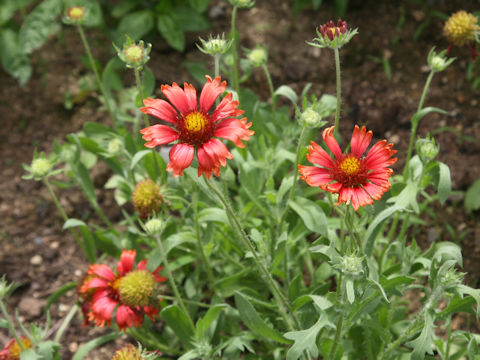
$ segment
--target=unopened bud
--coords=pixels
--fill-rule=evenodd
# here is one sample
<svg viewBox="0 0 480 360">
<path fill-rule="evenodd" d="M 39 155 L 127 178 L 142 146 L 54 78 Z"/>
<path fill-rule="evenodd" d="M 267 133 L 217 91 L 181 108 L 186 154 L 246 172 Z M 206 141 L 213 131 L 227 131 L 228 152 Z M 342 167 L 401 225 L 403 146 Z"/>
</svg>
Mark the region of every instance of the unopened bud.
<svg viewBox="0 0 480 360">
<path fill-rule="evenodd" d="M 65 16 L 64 17 L 64 22 L 68 24 L 78 24 L 76 25 L 82 24 L 85 18 L 86 11 L 84 7 L 82 6 L 73 6 L 68 8 Z"/>
<path fill-rule="evenodd" d="M 438 72 L 440 72 L 446 69 L 455 59 L 456 58 L 452 58 L 448 59 L 446 56 L 446 50 L 443 51 L 438 54 L 435 51 L 433 47 L 432 49 L 428 55 L 427 61 L 431 71 Z"/>
<path fill-rule="evenodd" d="M 119 154 L 122 151 L 123 147 L 123 143 L 120 139 L 116 138 L 114 138 L 108 143 L 107 150 L 109 155 L 112 156 Z"/>
<path fill-rule="evenodd" d="M 311 42 L 306 42 L 313 46 L 322 48 L 327 47 L 334 49 L 339 48 L 346 44 L 358 33 L 358 29 L 349 29 L 346 21 L 343 21 L 339 18 L 336 25 L 332 20 L 322 25 L 317 30 L 317 34 L 318 38 L 316 38 Z"/>
<path fill-rule="evenodd" d="M 50 171 L 52 167 L 51 163 L 48 159 L 44 158 L 38 158 L 34 160 L 33 161 L 31 165 L 31 174 L 36 178 L 42 178 L 47 175 Z"/>
<path fill-rule="evenodd" d="M 433 160 L 438 154 L 440 149 L 438 145 L 436 145 L 435 141 L 432 137 L 432 139 L 428 138 L 417 140 L 416 145 L 417 152 L 422 162 L 427 163 Z"/>
<path fill-rule="evenodd" d="M 263 48 L 261 47 L 257 47 L 249 52 L 247 56 L 248 56 L 248 60 L 256 67 L 264 65 L 267 63 L 268 55 L 267 51 Z"/>
<path fill-rule="evenodd" d="M 210 36 L 207 41 L 200 38 L 201 45 L 196 44 L 200 51 L 206 54 L 213 56 L 226 53 L 232 45 L 233 39 L 227 41 L 222 33 L 222 36 L 212 37 Z"/>
<path fill-rule="evenodd" d="M 147 234 L 150 235 L 154 235 L 159 233 L 162 227 L 162 221 L 159 219 L 155 219 L 157 218 L 149 220 L 145 223 L 144 228 Z"/>
<path fill-rule="evenodd" d="M 362 264 L 363 258 L 357 256 L 353 254 L 351 255 L 347 255 L 341 258 L 339 263 L 336 267 L 346 276 L 356 277 L 362 275 L 364 271 Z"/>
<path fill-rule="evenodd" d="M 305 126 L 311 127 L 315 127 L 316 126 L 321 122 L 322 118 L 318 112 L 316 111 L 311 107 L 308 108 L 302 112 L 301 116 L 301 120 Z"/>
<path fill-rule="evenodd" d="M 113 45 L 117 52 L 117 54 L 122 61 L 125 62 L 127 67 L 132 68 L 136 68 L 140 69 L 150 60 L 149 53 L 150 55 L 152 45 L 150 44 L 145 45 L 143 41 L 141 41 L 137 44 L 131 40 L 127 34 L 126 39 L 122 49 L 119 49 L 114 43 Z"/>
<path fill-rule="evenodd" d="M 229 1 L 232 5 L 237 7 L 240 8 L 253 8 L 251 7 L 255 6 L 255 0 L 229 0 Z"/>
</svg>

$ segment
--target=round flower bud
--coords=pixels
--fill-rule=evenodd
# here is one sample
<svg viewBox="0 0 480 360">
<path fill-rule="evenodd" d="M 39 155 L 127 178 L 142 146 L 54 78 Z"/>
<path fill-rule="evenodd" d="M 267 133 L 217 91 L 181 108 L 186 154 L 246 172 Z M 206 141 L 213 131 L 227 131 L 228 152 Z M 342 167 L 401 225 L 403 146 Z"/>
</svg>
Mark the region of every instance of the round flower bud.
<svg viewBox="0 0 480 360">
<path fill-rule="evenodd" d="M 141 41 L 137 44 L 130 39 L 127 34 L 126 39 L 122 49 L 119 49 L 114 43 L 113 45 L 117 52 L 117 54 L 122 61 L 125 62 L 128 68 L 134 68 L 141 69 L 150 59 L 149 55 L 151 51 L 151 44 L 147 43 L 146 47 L 143 41 Z"/>
<path fill-rule="evenodd" d="M 139 182 L 136 186 L 134 191 L 132 195 L 132 201 L 135 208 L 138 212 L 141 218 L 145 219 L 151 216 L 155 213 L 159 211 L 161 206 L 163 202 L 163 197 L 161 193 L 160 188 L 154 181 L 150 179 L 146 179 L 146 180 Z"/>
<path fill-rule="evenodd" d="M 450 58 L 450 59 L 445 56 L 447 51 L 446 49 L 438 54 L 435 52 L 434 48 L 432 48 L 428 55 L 427 60 L 429 66 L 431 70 L 432 71 L 436 72 L 440 72 L 446 69 L 455 59 L 456 58 Z"/>
<path fill-rule="evenodd" d="M 301 116 L 301 120 L 305 126 L 312 127 L 314 127 L 318 125 L 322 119 L 322 118 L 319 113 L 312 108 L 313 107 L 309 107 L 304 111 L 302 112 Z"/>
<path fill-rule="evenodd" d="M 119 279 L 118 289 L 122 303 L 132 307 L 140 306 L 142 307 L 150 305 L 150 300 L 152 297 L 156 284 L 154 275 L 150 271 L 144 270 L 136 270 L 128 273 Z"/>
<path fill-rule="evenodd" d="M 67 12 L 66 17 L 67 22 L 75 24 L 81 24 L 83 21 L 85 17 L 85 8 L 82 6 L 74 6 L 69 8 L 68 8 Z"/>
<path fill-rule="evenodd" d="M 354 255 L 347 255 L 343 257 L 342 257 L 340 261 L 339 268 L 344 275 L 348 276 L 358 276 L 362 274 L 363 274 L 362 258 Z"/>
<path fill-rule="evenodd" d="M 434 56 L 432 60 L 432 69 L 436 71 L 441 71 L 441 70 L 445 65 L 446 61 L 440 56 L 436 55 L 438 56 Z"/>
<path fill-rule="evenodd" d="M 107 148 L 108 154 L 112 156 L 116 155 L 121 152 L 121 151 L 123 148 L 123 143 L 120 139 L 116 138 L 113 138 L 108 144 Z"/>
<path fill-rule="evenodd" d="M 263 65 L 266 64 L 268 57 L 267 51 L 263 48 L 261 47 L 257 47 L 248 53 L 248 60 L 250 60 L 254 66 L 258 67 Z"/>
<path fill-rule="evenodd" d="M 223 34 L 221 35 L 223 36 L 211 37 L 206 41 L 199 37 L 201 45 L 196 44 L 200 51 L 206 54 L 214 56 L 221 54 L 225 54 L 230 48 L 234 39 L 226 40 Z"/>
<path fill-rule="evenodd" d="M 44 158 L 38 158 L 34 160 L 33 161 L 31 165 L 31 174 L 36 178 L 41 178 L 47 175 L 51 169 L 52 165 L 48 159 Z"/>
<path fill-rule="evenodd" d="M 142 60 L 143 60 L 144 53 L 144 49 L 142 45 L 141 44 L 137 45 L 136 44 L 132 44 L 123 50 L 123 51 L 128 62 L 132 63 L 136 63 L 141 61 Z"/>
<path fill-rule="evenodd" d="M 150 235 L 154 235 L 159 233 L 162 227 L 162 221 L 159 219 L 158 219 L 155 218 L 150 220 L 145 223 L 144 228 L 147 234 Z"/>
<path fill-rule="evenodd" d="M 450 43 L 457 46 L 463 46 L 474 41 L 476 33 L 480 32 L 480 26 L 477 19 L 474 15 L 463 10 L 461 10 L 451 15 L 445 24 L 444 29 L 444 33 Z"/>
<path fill-rule="evenodd" d="M 425 139 L 421 139 L 417 140 L 416 145 L 417 152 L 421 160 L 425 163 L 427 163 L 433 160 L 438 154 L 440 149 L 438 145 L 436 145 L 434 139 L 431 139 L 427 138 Z"/>
<path fill-rule="evenodd" d="M 112 358 L 112 360 L 144 360 L 144 358 L 140 349 L 131 344 L 129 344 L 124 346 L 120 349 L 115 352 Z"/>
</svg>

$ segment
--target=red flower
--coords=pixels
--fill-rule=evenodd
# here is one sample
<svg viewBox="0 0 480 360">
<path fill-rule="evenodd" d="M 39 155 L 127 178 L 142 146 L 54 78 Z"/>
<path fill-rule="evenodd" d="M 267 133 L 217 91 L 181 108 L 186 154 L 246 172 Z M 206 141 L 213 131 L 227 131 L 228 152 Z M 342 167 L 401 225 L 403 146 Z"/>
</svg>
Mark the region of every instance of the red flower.
<svg viewBox="0 0 480 360">
<path fill-rule="evenodd" d="M 334 127 L 326 128 L 323 133 L 323 138 L 327 146 L 334 155 L 334 159 L 316 143 L 312 141 L 306 158 L 311 162 L 322 167 L 298 165 L 301 178 L 311 186 L 318 186 L 327 191 L 339 194 L 337 205 L 341 203 L 352 204 L 355 210 L 368 204 L 373 204 L 373 200 L 379 200 L 384 193 L 390 188 L 389 178 L 394 171 L 388 167 L 396 162 L 398 158 L 391 158 L 397 151 L 392 149 L 393 144 L 386 144 L 386 140 L 379 141 L 363 156 L 372 139 L 372 131 L 367 132 L 365 127 L 360 128 L 355 125 L 351 141 L 351 153 L 343 154 L 337 142 L 332 134 Z"/>
<path fill-rule="evenodd" d="M 115 272 L 106 265 L 102 264 L 90 265 L 87 274 L 91 276 L 81 287 L 80 292 L 88 295 L 93 289 L 94 293 L 85 309 L 88 314 L 88 319 L 101 327 L 106 324 L 110 325 L 113 312 L 116 307 L 116 322 L 120 330 L 133 326 L 138 326 L 143 323 L 144 313 L 153 319 L 159 311 L 156 302 L 152 300 L 156 283 L 163 282 L 167 279 L 159 275 L 160 267 L 151 272 L 146 269 L 147 260 L 140 261 L 135 268 L 134 263 L 136 255 L 136 250 L 123 250 Z"/>
<path fill-rule="evenodd" d="M 247 123 L 247 118 L 237 119 L 236 116 L 242 115 L 244 111 L 237 108 L 238 101 L 232 101 L 232 93 L 227 94 L 213 111 L 209 111 L 215 101 L 226 89 L 226 82 L 217 77 L 213 80 L 208 76 L 201 93 L 198 108 L 196 90 L 192 85 L 185 83 L 183 91 L 175 82 L 172 86 L 162 85 L 161 90 L 170 102 L 164 100 L 147 98 L 144 102 L 145 106 L 139 110 L 145 113 L 152 115 L 172 125 L 163 125 L 155 125 L 145 128 L 140 131 L 147 142 L 145 146 L 151 148 L 178 140 L 169 153 L 170 162 L 167 167 L 167 171 L 172 171 L 175 177 L 183 174 L 184 169 L 191 165 L 196 150 L 199 164 L 198 171 L 198 176 L 204 174 L 209 178 L 212 172 L 218 177 L 220 170 L 220 166 L 226 166 L 226 159 L 233 159 L 232 155 L 222 141 L 212 137 L 218 137 L 232 141 L 239 147 L 245 147 L 241 140 L 249 141 L 250 136 L 255 133 L 249 129 L 252 123 Z"/>
<path fill-rule="evenodd" d="M 329 40 L 333 41 L 335 37 L 339 37 L 341 33 L 342 34 L 345 34 L 347 31 L 347 22 L 340 19 L 339 18 L 336 27 L 332 20 L 320 26 L 320 32 L 323 37 L 328 37 Z"/>
<path fill-rule="evenodd" d="M 19 360 L 20 358 L 21 348 L 17 341 L 15 339 L 11 339 L 0 352 L 0 360 Z M 29 349 L 33 347 L 33 343 L 31 342 L 29 338 L 21 336 L 20 340 L 24 349 Z"/>
</svg>

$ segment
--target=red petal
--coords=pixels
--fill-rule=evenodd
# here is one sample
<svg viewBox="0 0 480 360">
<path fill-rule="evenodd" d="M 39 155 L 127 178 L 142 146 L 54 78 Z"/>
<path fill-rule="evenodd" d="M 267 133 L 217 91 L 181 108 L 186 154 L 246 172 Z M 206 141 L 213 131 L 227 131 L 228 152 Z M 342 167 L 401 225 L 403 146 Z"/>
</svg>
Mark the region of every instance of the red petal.
<svg viewBox="0 0 480 360">
<path fill-rule="evenodd" d="M 142 260 L 137 264 L 136 269 L 139 270 L 146 270 L 146 267 L 148 260 Z"/>
<path fill-rule="evenodd" d="M 118 326 L 120 330 L 124 330 L 131 327 L 133 325 L 136 327 L 142 324 L 143 320 L 143 315 L 138 311 L 136 311 L 130 307 L 126 305 L 120 305 L 117 310 L 116 315 L 116 321 Z"/>
<path fill-rule="evenodd" d="M 301 175 L 301 179 L 305 180 L 309 186 L 319 186 L 327 184 L 335 180 L 331 176 L 329 170 L 313 166 L 308 166 L 298 165 L 299 171 Z"/>
<path fill-rule="evenodd" d="M 332 152 L 336 158 L 337 159 L 339 159 L 342 155 L 342 154 L 341 150 L 336 140 L 333 135 L 334 126 L 325 129 L 323 133 L 323 138 L 327 146 Z"/>
<path fill-rule="evenodd" d="M 172 147 L 169 154 L 170 162 L 167 166 L 167 171 L 173 171 L 173 175 L 176 177 L 183 174 L 184 169 L 190 166 L 193 160 L 194 154 L 194 146 L 187 144 L 180 143 L 182 144 L 177 144 Z"/>
<path fill-rule="evenodd" d="M 165 125 L 159 125 L 157 124 L 140 130 L 140 133 L 143 134 L 143 139 L 147 141 L 145 144 L 146 147 L 152 148 L 159 145 L 163 145 L 174 141 L 178 139 L 179 135 L 177 131 Z"/>
<path fill-rule="evenodd" d="M 145 306 L 144 309 L 145 314 L 147 314 L 153 321 L 155 317 L 159 312 L 159 309 L 151 305 L 149 306 Z"/>
<path fill-rule="evenodd" d="M 230 119 L 226 119 L 219 122 L 215 131 L 213 136 L 215 136 L 229 140 L 235 143 L 235 145 L 241 148 L 245 146 L 241 141 L 242 140 L 248 141 L 250 138 L 250 136 L 254 134 L 254 131 L 248 130 L 253 123 L 247 123 L 247 118 L 237 119 L 232 118 Z"/>
<path fill-rule="evenodd" d="M 226 87 L 226 80 L 220 83 L 221 79 L 219 75 L 213 81 L 210 76 L 206 75 L 207 81 L 204 86 L 201 93 L 200 98 L 200 109 L 202 113 L 207 113 L 212 105 L 219 96 L 225 91 Z"/>
<path fill-rule="evenodd" d="M 386 140 L 383 140 L 376 143 L 369 151 L 365 158 L 365 167 L 369 169 L 376 169 L 389 166 L 393 164 L 397 161 L 397 158 L 390 158 L 398 151 L 392 150 L 393 144 L 386 145 Z"/>
<path fill-rule="evenodd" d="M 351 144 L 351 148 L 352 154 L 357 157 L 361 157 L 369 145 L 373 135 L 372 131 L 367 132 L 364 126 L 360 129 L 356 124 L 352 135 Z"/>
<path fill-rule="evenodd" d="M 162 120 L 175 124 L 177 123 L 177 112 L 167 101 L 160 99 L 154 99 L 148 98 L 143 100 L 145 107 L 140 108 L 141 112 L 154 116 Z"/>
<path fill-rule="evenodd" d="M 128 250 L 124 249 L 121 255 L 120 260 L 117 264 L 117 269 L 118 273 L 122 276 L 131 271 L 133 267 L 136 255 L 136 250 Z"/>
<path fill-rule="evenodd" d="M 191 112 L 197 109 L 197 99 L 196 90 L 194 86 L 190 84 L 186 83 L 184 83 L 184 91 L 187 99 L 188 111 L 189 112 Z"/>
<path fill-rule="evenodd" d="M 107 321 L 106 322 L 110 323 L 112 313 L 115 308 L 118 302 L 112 299 L 108 295 L 108 291 L 102 290 L 98 290 L 94 295 L 92 299 L 92 307 L 91 305 L 93 319 L 97 324 L 97 321 L 101 323 Z"/>
<path fill-rule="evenodd" d="M 90 266 L 88 270 L 88 274 L 95 275 L 108 281 L 113 281 L 114 279 L 114 274 L 111 268 L 106 265 L 102 264 L 94 264 Z"/>
<path fill-rule="evenodd" d="M 182 88 L 179 87 L 177 83 L 173 82 L 172 86 L 166 85 L 161 85 L 161 91 L 176 108 L 182 115 L 189 113 L 189 102 L 187 96 Z"/>
<path fill-rule="evenodd" d="M 326 168 L 332 168 L 334 165 L 334 163 L 330 156 L 322 147 L 315 143 L 316 142 L 311 141 L 309 149 L 309 154 L 307 154 L 307 160 L 311 162 L 312 163 L 322 166 Z"/>
<path fill-rule="evenodd" d="M 108 281 L 102 278 L 96 277 L 92 279 L 91 279 L 80 288 L 80 292 L 85 293 L 83 292 L 87 292 L 92 289 L 103 288 L 108 287 Z"/>
<path fill-rule="evenodd" d="M 231 117 L 242 115 L 245 112 L 242 110 L 237 108 L 239 103 L 238 101 L 232 101 L 232 93 L 228 93 L 222 100 L 218 106 L 217 106 L 212 115 L 211 118 L 212 121 L 215 122 Z"/>
</svg>

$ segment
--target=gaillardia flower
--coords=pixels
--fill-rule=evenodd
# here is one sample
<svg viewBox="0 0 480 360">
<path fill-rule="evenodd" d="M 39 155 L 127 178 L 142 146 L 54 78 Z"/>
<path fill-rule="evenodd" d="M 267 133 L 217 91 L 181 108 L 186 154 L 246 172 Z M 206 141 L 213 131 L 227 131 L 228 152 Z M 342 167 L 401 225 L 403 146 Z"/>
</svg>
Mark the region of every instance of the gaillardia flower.
<svg viewBox="0 0 480 360">
<path fill-rule="evenodd" d="M 20 360 L 21 347 L 15 339 L 11 339 L 6 345 L 0 352 L 0 360 Z M 29 338 L 25 337 L 21 337 L 20 340 L 24 349 L 28 349 L 33 347 L 33 345 Z"/>
<path fill-rule="evenodd" d="M 313 46 L 322 48 L 327 47 L 334 49 L 337 49 L 348 43 L 359 31 L 356 29 L 348 29 L 347 22 L 340 19 L 339 18 L 336 25 L 333 21 L 329 21 L 321 26 L 316 32 L 318 37 L 313 40 L 313 42 L 306 42 Z"/>
<path fill-rule="evenodd" d="M 154 300 L 157 282 L 163 282 L 167 279 L 159 275 L 160 267 L 151 273 L 146 267 L 147 260 L 140 261 L 135 268 L 134 264 L 136 255 L 136 250 L 123 250 L 115 271 L 103 264 L 90 265 L 87 273 L 92 278 L 86 278 L 79 292 L 87 294 L 93 290 L 88 311 L 88 319 L 101 327 L 106 323 L 111 324 L 111 318 L 116 308 L 116 322 L 120 330 L 133 326 L 141 326 L 145 314 L 153 319 L 159 311 L 158 306 L 158 300 Z"/>
<path fill-rule="evenodd" d="M 387 144 L 385 140 L 379 141 L 363 156 L 371 141 L 373 135 L 371 131 L 367 132 L 365 127 L 360 128 L 355 125 L 351 141 L 351 153 L 343 154 L 333 134 L 334 127 L 326 128 L 323 133 L 324 142 L 333 154 L 334 159 L 321 147 L 312 140 L 307 158 L 310 162 L 320 166 L 308 166 L 298 165 L 301 178 L 311 186 L 318 186 L 324 190 L 338 194 L 338 205 L 343 202 L 350 204 L 357 210 L 362 206 L 373 203 L 373 199 L 378 200 L 391 186 L 389 179 L 393 172 L 389 167 L 396 162 L 398 158 L 391 158 L 397 151 L 392 149 L 393 144 Z"/>
<path fill-rule="evenodd" d="M 245 147 L 241 140 L 249 141 L 250 136 L 255 133 L 249 129 L 252 123 L 247 123 L 247 118 L 238 119 L 237 117 L 245 112 L 238 108 L 238 101 L 232 101 L 232 93 L 227 94 L 218 105 L 211 112 L 210 110 L 215 101 L 226 90 L 226 82 L 217 77 L 213 81 L 210 76 L 206 76 L 207 80 L 201 92 L 198 105 L 196 91 L 192 84 L 184 83 L 184 90 L 175 83 L 171 85 L 162 85 L 161 90 L 170 102 L 164 100 L 147 98 L 144 102 L 145 106 L 140 109 L 144 113 L 152 115 L 170 124 L 170 126 L 159 124 L 145 128 L 140 131 L 147 142 L 145 146 L 151 148 L 179 140 L 171 149 L 169 154 L 170 162 L 167 166 L 167 171 L 172 171 L 175 177 L 183 174 L 184 169 L 191 165 L 196 151 L 199 165 L 198 170 L 198 176 L 204 175 L 209 178 L 212 172 L 218 177 L 220 170 L 220 166 L 226 166 L 226 160 L 234 158 L 223 142 L 214 137 L 226 139 L 233 142 L 239 147 Z"/>
<path fill-rule="evenodd" d="M 461 10 L 451 15 L 448 19 L 444 26 L 444 32 L 447 39 L 451 44 L 458 46 L 463 46 L 474 41 L 475 39 L 475 33 L 480 31 L 480 26 L 478 20 L 474 15 L 463 10 Z"/>
</svg>

